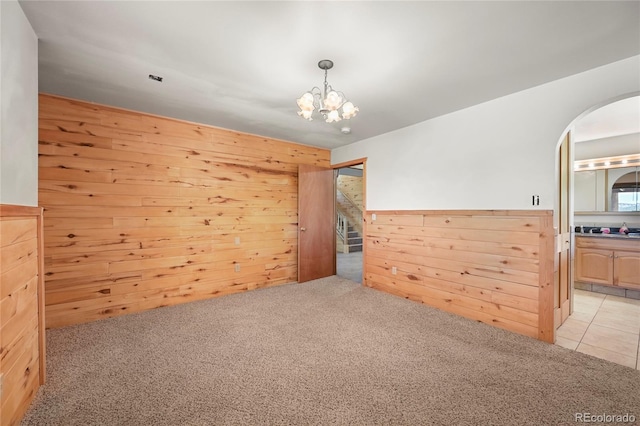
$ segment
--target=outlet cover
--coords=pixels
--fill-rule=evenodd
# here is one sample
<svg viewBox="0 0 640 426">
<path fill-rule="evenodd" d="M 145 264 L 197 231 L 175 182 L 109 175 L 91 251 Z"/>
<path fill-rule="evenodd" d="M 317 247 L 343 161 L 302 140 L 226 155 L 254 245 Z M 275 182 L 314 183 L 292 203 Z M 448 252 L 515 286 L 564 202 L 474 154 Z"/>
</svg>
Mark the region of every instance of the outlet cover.
<svg viewBox="0 0 640 426">
<path fill-rule="evenodd" d="M 234 266 L 235 273 L 236 272 L 240 272 L 240 264 L 236 263 Z"/>
<path fill-rule="evenodd" d="M 391 273 L 394 275 L 398 274 L 397 273 L 397 267 L 393 266 L 391 269 Z"/>
<path fill-rule="evenodd" d="M 374 212 L 372 215 L 372 221 L 375 221 L 377 218 L 377 216 Z"/>
<path fill-rule="evenodd" d="M 235 245 L 240 245 L 240 237 L 235 237 L 234 242 Z"/>
</svg>

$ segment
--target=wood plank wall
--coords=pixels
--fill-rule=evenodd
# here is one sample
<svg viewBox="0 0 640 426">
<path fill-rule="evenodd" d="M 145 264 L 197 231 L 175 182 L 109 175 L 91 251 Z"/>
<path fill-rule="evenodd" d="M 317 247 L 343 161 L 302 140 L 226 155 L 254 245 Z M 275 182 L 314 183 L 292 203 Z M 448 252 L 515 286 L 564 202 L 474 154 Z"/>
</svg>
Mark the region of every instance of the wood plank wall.
<svg viewBox="0 0 640 426">
<path fill-rule="evenodd" d="M 337 179 L 337 185 L 338 189 L 344 193 L 356 206 L 363 210 L 364 199 L 363 192 L 363 177 L 344 175 L 339 175 Z"/>
<path fill-rule="evenodd" d="M 40 384 L 44 383 L 44 333 L 42 317 L 42 302 L 41 245 L 41 208 L 1 205 L 0 210 L 0 375 L 2 375 L 2 389 L 0 423 L 4 425 L 18 424 L 35 395 Z"/>
<path fill-rule="evenodd" d="M 368 211 L 366 217 L 365 285 L 413 300 L 475 320 L 549 342 L 554 342 L 553 315 L 553 285 L 554 233 L 551 211 Z M 391 273 L 395 266 L 397 274 Z"/>
<path fill-rule="evenodd" d="M 297 276 L 297 171 L 299 163 L 330 167 L 330 151 L 322 149 L 165 118 L 41 94 L 39 105 L 39 202 L 44 208 L 46 295 L 47 327 L 56 327 L 295 281 Z"/>
<path fill-rule="evenodd" d="M 349 221 L 349 225 L 353 226 L 353 229 L 361 235 L 363 234 L 363 229 L 362 218 L 364 209 L 363 184 L 363 177 L 350 176 L 346 175 L 339 175 L 336 180 L 337 191 L 336 198 L 337 203 L 336 208 L 346 215 Z M 341 251 L 342 240 L 337 237 L 338 246 L 338 250 Z"/>
</svg>

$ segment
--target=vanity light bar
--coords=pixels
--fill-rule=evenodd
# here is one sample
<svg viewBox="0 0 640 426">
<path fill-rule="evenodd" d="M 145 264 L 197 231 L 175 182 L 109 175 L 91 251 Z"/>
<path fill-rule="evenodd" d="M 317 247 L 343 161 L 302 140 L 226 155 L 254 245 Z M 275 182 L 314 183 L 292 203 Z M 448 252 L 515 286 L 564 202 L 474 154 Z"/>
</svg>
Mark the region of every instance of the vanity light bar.
<svg viewBox="0 0 640 426">
<path fill-rule="evenodd" d="M 634 154 L 630 155 L 614 157 L 609 157 L 590 159 L 575 161 L 574 164 L 574 170 L 594 170 L 614 168 L 637 166 L 640 166 L 640 154 Z"/>
</svg>

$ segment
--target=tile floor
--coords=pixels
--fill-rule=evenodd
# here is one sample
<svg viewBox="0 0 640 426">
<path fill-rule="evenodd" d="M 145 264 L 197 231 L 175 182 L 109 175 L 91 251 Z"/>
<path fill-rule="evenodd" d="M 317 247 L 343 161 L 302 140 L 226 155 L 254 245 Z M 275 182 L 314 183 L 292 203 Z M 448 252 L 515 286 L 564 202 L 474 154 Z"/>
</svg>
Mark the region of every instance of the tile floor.
<svg viewBox="0 0 640 426">
<path fill-rule="evenodd" d="M 574 294 L 574 312 L 557 331 L 556 344 L 570 349 L 640 370 L 640 300 L 630 299 L 575 289 Z"/>
</svg>

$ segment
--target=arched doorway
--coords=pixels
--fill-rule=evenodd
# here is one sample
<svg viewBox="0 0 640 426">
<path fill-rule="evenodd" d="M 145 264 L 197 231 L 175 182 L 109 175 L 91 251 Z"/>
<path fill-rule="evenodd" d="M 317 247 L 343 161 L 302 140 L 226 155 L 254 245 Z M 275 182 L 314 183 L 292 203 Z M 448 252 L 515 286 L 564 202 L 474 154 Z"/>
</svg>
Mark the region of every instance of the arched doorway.
<svg viewBox="0 0 640 426">
<path fill-rule="evenodd" d="M 634 182 L 618 181 L 621 176 L 637 176 L 640 165 L 640 98 L 636 94 L 621 100 L 614 100 L 585 113 L 571 124 L 570 131 L 563 139 L 569 154 L 563 159 L 561 141 L 558 155 L 559 173 L 557 220 L 561 230 L 563 221 L 569 224 L 567 234 L 559 233 L 559 253 L 564 247 L 564 242 L 568 241 L 568 255 L 563 266 L 559 256 L 559 269 L 568 273 L 566 290 L 557 282 L 557 304 L 566 293 L 570 315 L 564 321 L 562 308 L 556 314 L 557 336 L 556 343 L 562 346 L 634 368 L 640 368 L 638 345 L 640 333 L 640 239 L 633 240 L 619 233 L 624 224 L 632 231 L 640 227 L 640 213 L 637 208 L 638 204 L 629 202 L 625 191 L 639 186 Z M 630 209 L 633 204 L 634 211 L 620 212 L 620 204 Z M 562 174 L 568 167 L 570 173 L 563 179 Z"/>
</svg>

